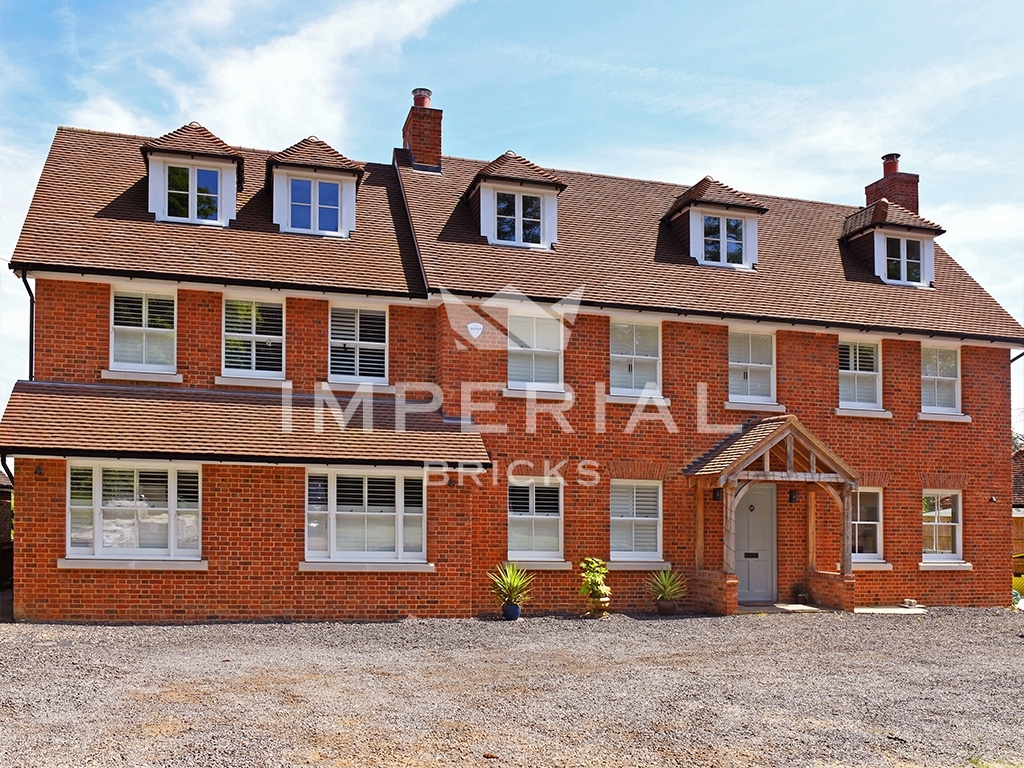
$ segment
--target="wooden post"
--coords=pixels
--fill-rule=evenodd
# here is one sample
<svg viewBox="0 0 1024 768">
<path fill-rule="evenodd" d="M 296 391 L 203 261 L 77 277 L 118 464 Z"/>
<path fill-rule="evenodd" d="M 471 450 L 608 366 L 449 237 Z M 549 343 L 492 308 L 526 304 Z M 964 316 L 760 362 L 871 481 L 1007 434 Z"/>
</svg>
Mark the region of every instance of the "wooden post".
<svg viewBox="0 0 1024 768">
<path fill-rule="evenodd" d="M 841 494 L 843 505 L 842 553 L 841 553 L 842 575 L 847 576 L 852 574 L 852 487 L 850 483 L 846 483 L 843 487 Z"/>
<path fill-rule="evenodd" d="M 807 494 L 807 567 L 809 571 L 813 572 L 817 570 L 816 563 L 816 491 L 809 487 Z"/>
<path fill-rule="evenodd" d="M 723 511 L 723 572 L 727 574 L 735 574 L 735 522 L 736 492 L 737 486 L 735 481 L 730 481 L 725 485 Z"/>
<path fill-rule="evenodd" d="M 704 490 L 705 488 L 698 486 L 696 490 L 695 548 L 695 567 L 698 571 L 703 570 L 704 566 Z"/>
</svg>

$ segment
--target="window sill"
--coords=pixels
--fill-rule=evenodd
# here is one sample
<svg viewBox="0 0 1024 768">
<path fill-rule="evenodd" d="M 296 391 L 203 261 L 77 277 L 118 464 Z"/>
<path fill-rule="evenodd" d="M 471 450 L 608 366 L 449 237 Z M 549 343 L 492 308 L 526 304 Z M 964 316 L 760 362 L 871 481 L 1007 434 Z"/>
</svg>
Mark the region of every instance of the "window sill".
<svg viewBox="0 0 1024 768">
<path fill-rule="evenodd" d="M 671 570 L 671 563 L 665 561 L 655 560 L 648 561 L 630 560 L 607 560 L 606 565 L 609 571 L 666 571 Z"/>
<path fill-rule="evenodd" d="M 302 235 L 318 237 L 325 237 L 341 239 L 346 239 L 349 234 L 339 231 L 326 231 L 307 229 L 299 229 L 291 228 L 281 225 L 279 230 L 281 233 Z"/>
<path fill-rule="evenodd" d="M 780 413 L 786 413 L 786 408 L 783 404 L 764 402 L 746 402 L 728 401 L 723 404 L 726 410 L 751 411 L 758 411 Z"/>
<path fill-rule="evenodd" d="M 572 570 L 573 562 L 561 560 L 527 560 L 512 558 L 506 562 L 513 562 L 523 569 L 532 570 Z"/>
<path fill-rule="evenodd" d="M 229 226 L 229 224 L 220 220 L 196 219 L 173 218 L 166 216 L 158 216 L 154 219 L 158 222 L 196 226 L 201 226 L 225 228 Z"/>
<path fill-rule="evenodd" d="M 837 408 L 834 408 L 834 415 L 841 416 L 880 419 L 892 419 L 893 415 L 891 411 L 880 409 Z"/>
<path fill-rule="evenodd" d="M 969 415 L 960 413 L 921 412 L 920 412 L 917 417 L 919 420 L 926 421 L 952 422 L 959 423 L 971 423 L 973 418 Z"/>
<path fill-rule="evenodd" d="M 254 387 L 285 389 L 292 387 L 292 382 L 288 380 L 258 377 L 230 376 L 217 376 L 214 384 L 223 386 Z"/>
<path fill-rule="evenodd" d="M 919 563 L 919 570 L 924 571 L 973 571 L 973 566 L 971 563 L 959 561 L 929 561 Z"/>
<path fill-rule="evenodd" d="M 320 382 L 321 391 L 356 392 L 359 388 L 368 386 L 372 388 L 371 391 L 376 394 L 396 394 L 396 387 L 384 383 L 339 381 L 329 380 L 326 382 Z"/>
<path fill-rule="evenodd" d="M 562 391 L 525 389 L 507 388 L 502 391 L 503 397 L 557 401 L 569 401 L 573 399 L 573 394 Z"/>
<path fill-rule="evenodd" d="M 166 383 L 183 383 L 183 375 L 179 373 L 163 373 L 144 371 L 110 370 L 104 369 L 101 373 L 101 378 L 108 380 L 142 381 Z"/>
<path fill-rule="evenodd" d="M 392 561 L 349 562 L 331 561 L 307 561 L 299 561 L 298 568 L 299 572 L 366 572 L 417 573 L 435 573 L 435 567 L 433 563 L 400 562 Z"/>
<path fill-rule="evenodd" d="M 516 248 L 548 251 L 552 250 L 551 244 L 541 243 L 526 243 L 515 241 L 509 241 L 493 239 L 488 236 L 488 241 L 490 245 L 509 247 Z"/>
<path fill-rule="evenodd" d="M 611 394 L 604 398 L 606 403 L 635 405 L 644 402 L 647 404 L 662 407 L 669 407 L 671 404 L 671 400 L 660 395 L 644 396 L 640 395 Z"/>
<path fill-rule="evenodd" d="M 133 559 L 69 558 L 57 558 L 57 569 L 131 570 L 160 571 L 208 571 L 208 560 L 155 560 Z"/>
<path fill-rule="evenodd" d="M 757 271 L 751 265 L 746 263 L 740 264 L 725 262 L 718 262 L 708 261 L 698 258 L 698 263 L 703 266 L 722 268 L 751 272 Z"/>
<path fill-rule="evenodd" d="M 857 571 L 892 571 L 893 567 L 891 563 L 880 561 L 852 561 L 852 570 Z"/>
</svg>

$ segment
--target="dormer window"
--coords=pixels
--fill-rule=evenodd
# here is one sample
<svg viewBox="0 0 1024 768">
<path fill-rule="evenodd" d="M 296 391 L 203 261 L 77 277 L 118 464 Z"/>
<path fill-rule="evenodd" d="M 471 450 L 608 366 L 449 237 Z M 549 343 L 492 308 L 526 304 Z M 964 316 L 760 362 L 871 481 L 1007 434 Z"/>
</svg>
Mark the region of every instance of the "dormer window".
<svg viewBox="0 0 1024 768">
<path fill-rule="evenodd" d="M 356 225 L 356 200 L 357 184 L 363 173 L 362 168 L 316 137 L 311 136 L 268 158 L 268 166 L 272 173 L 273 207 L 273 222 L 279 225 L 281 232 L 324 236 L 349 237 Z"/>
<path fill-rule="evenodd" d="M 504 192 L 497 192 L 496 201 L 496 238 L 502 242 L 541 245 L 542 198 L 538 195 Z"/>
<path fill-rule="evenodd" d="M 166 214 L 169 219 L 180 219 L 188 221 L 217 221 L 219 208 L 220 172 L 214 168 L 203 168 L 195 166 L 187 166 L 167 165 L 167 187 Z"/>
<path fill-rule="evenodd" d="M 290 177 L 289 182 L 290 201 L 289 226 L 292 230 L 306 230 L 312 232 L 328 234 L 338 234 L 340 219 L 340 182 L 317 181 L 313 179 Z"/>
<path fill-rule="evenodd" d="M 886 273 L 888 280 L 911 283 L 922 283 L 922 254 L 921 241 L 912 239 L 890 237 L 886 237 Z"/>
<path fill-rule="evenodd" d="M 236 169 L 234 163 L 223 163 L 203 158 L 185 158 L 181 156 L 160 156 L 154 153 L 149 160 L 150 203 L 149 210 L 155 214 L 157 220 L 181 223 L 226 226 L 234 216 L 236 203 Z"/>
<path fill-rule="evenodd" d="M 688 211 L 691 252 L 701 264 L 750 270 L 757 262 L 757 216 L 738 211 L 719 211 L 693 207 Z"/>
</svg>

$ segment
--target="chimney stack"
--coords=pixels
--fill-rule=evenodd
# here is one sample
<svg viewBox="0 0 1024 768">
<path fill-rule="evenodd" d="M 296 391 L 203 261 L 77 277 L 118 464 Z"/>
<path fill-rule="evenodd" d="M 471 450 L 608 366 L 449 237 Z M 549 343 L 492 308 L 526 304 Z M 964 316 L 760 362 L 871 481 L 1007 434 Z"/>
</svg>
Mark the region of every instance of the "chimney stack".
<svg viewBox="0 0 1024 768">
<path fill-rule="evenodd" d="M 870 206 L 883 198 L 895 203 L 914 213 L 919 213 L 919 200 L 918 195 L 919 175 L 899 171 L 899 163 L 900 153 L 891 153 L 883 156 L 883 177 L 865 187 L 866 206 Z"/>
<path fill-rule="evenodd" d="M 430 108 L 432 91 L 424 87 L 412 90 L 413 102 L 402 131 L 403 145 L 412 155 L 413 166 L 425 170 L 440 172 L 441 166 L 441 132 L 442 110 Z"/>
</svg>

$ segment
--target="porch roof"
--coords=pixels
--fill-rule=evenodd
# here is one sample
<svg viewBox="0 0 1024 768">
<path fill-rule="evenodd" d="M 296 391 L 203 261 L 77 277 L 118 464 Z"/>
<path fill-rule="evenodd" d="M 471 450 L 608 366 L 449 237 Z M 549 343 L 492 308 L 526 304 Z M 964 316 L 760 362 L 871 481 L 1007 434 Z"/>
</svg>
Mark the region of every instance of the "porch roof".
<svg viewBox="0 0 1024 768">
<path fill-rule="evenodd" d="M 839 457 L 822 441 L 815 436 L 791 413 L 766 418 L 748 423 L 738 432 L 728 437 L 685 469 L 684 474 L 690 477 L 691 484 L 703 487 L 721 487 L 730 482 L 748 481 L 769 482 L 858 483 L 859 474 Z"/>
</svg>

